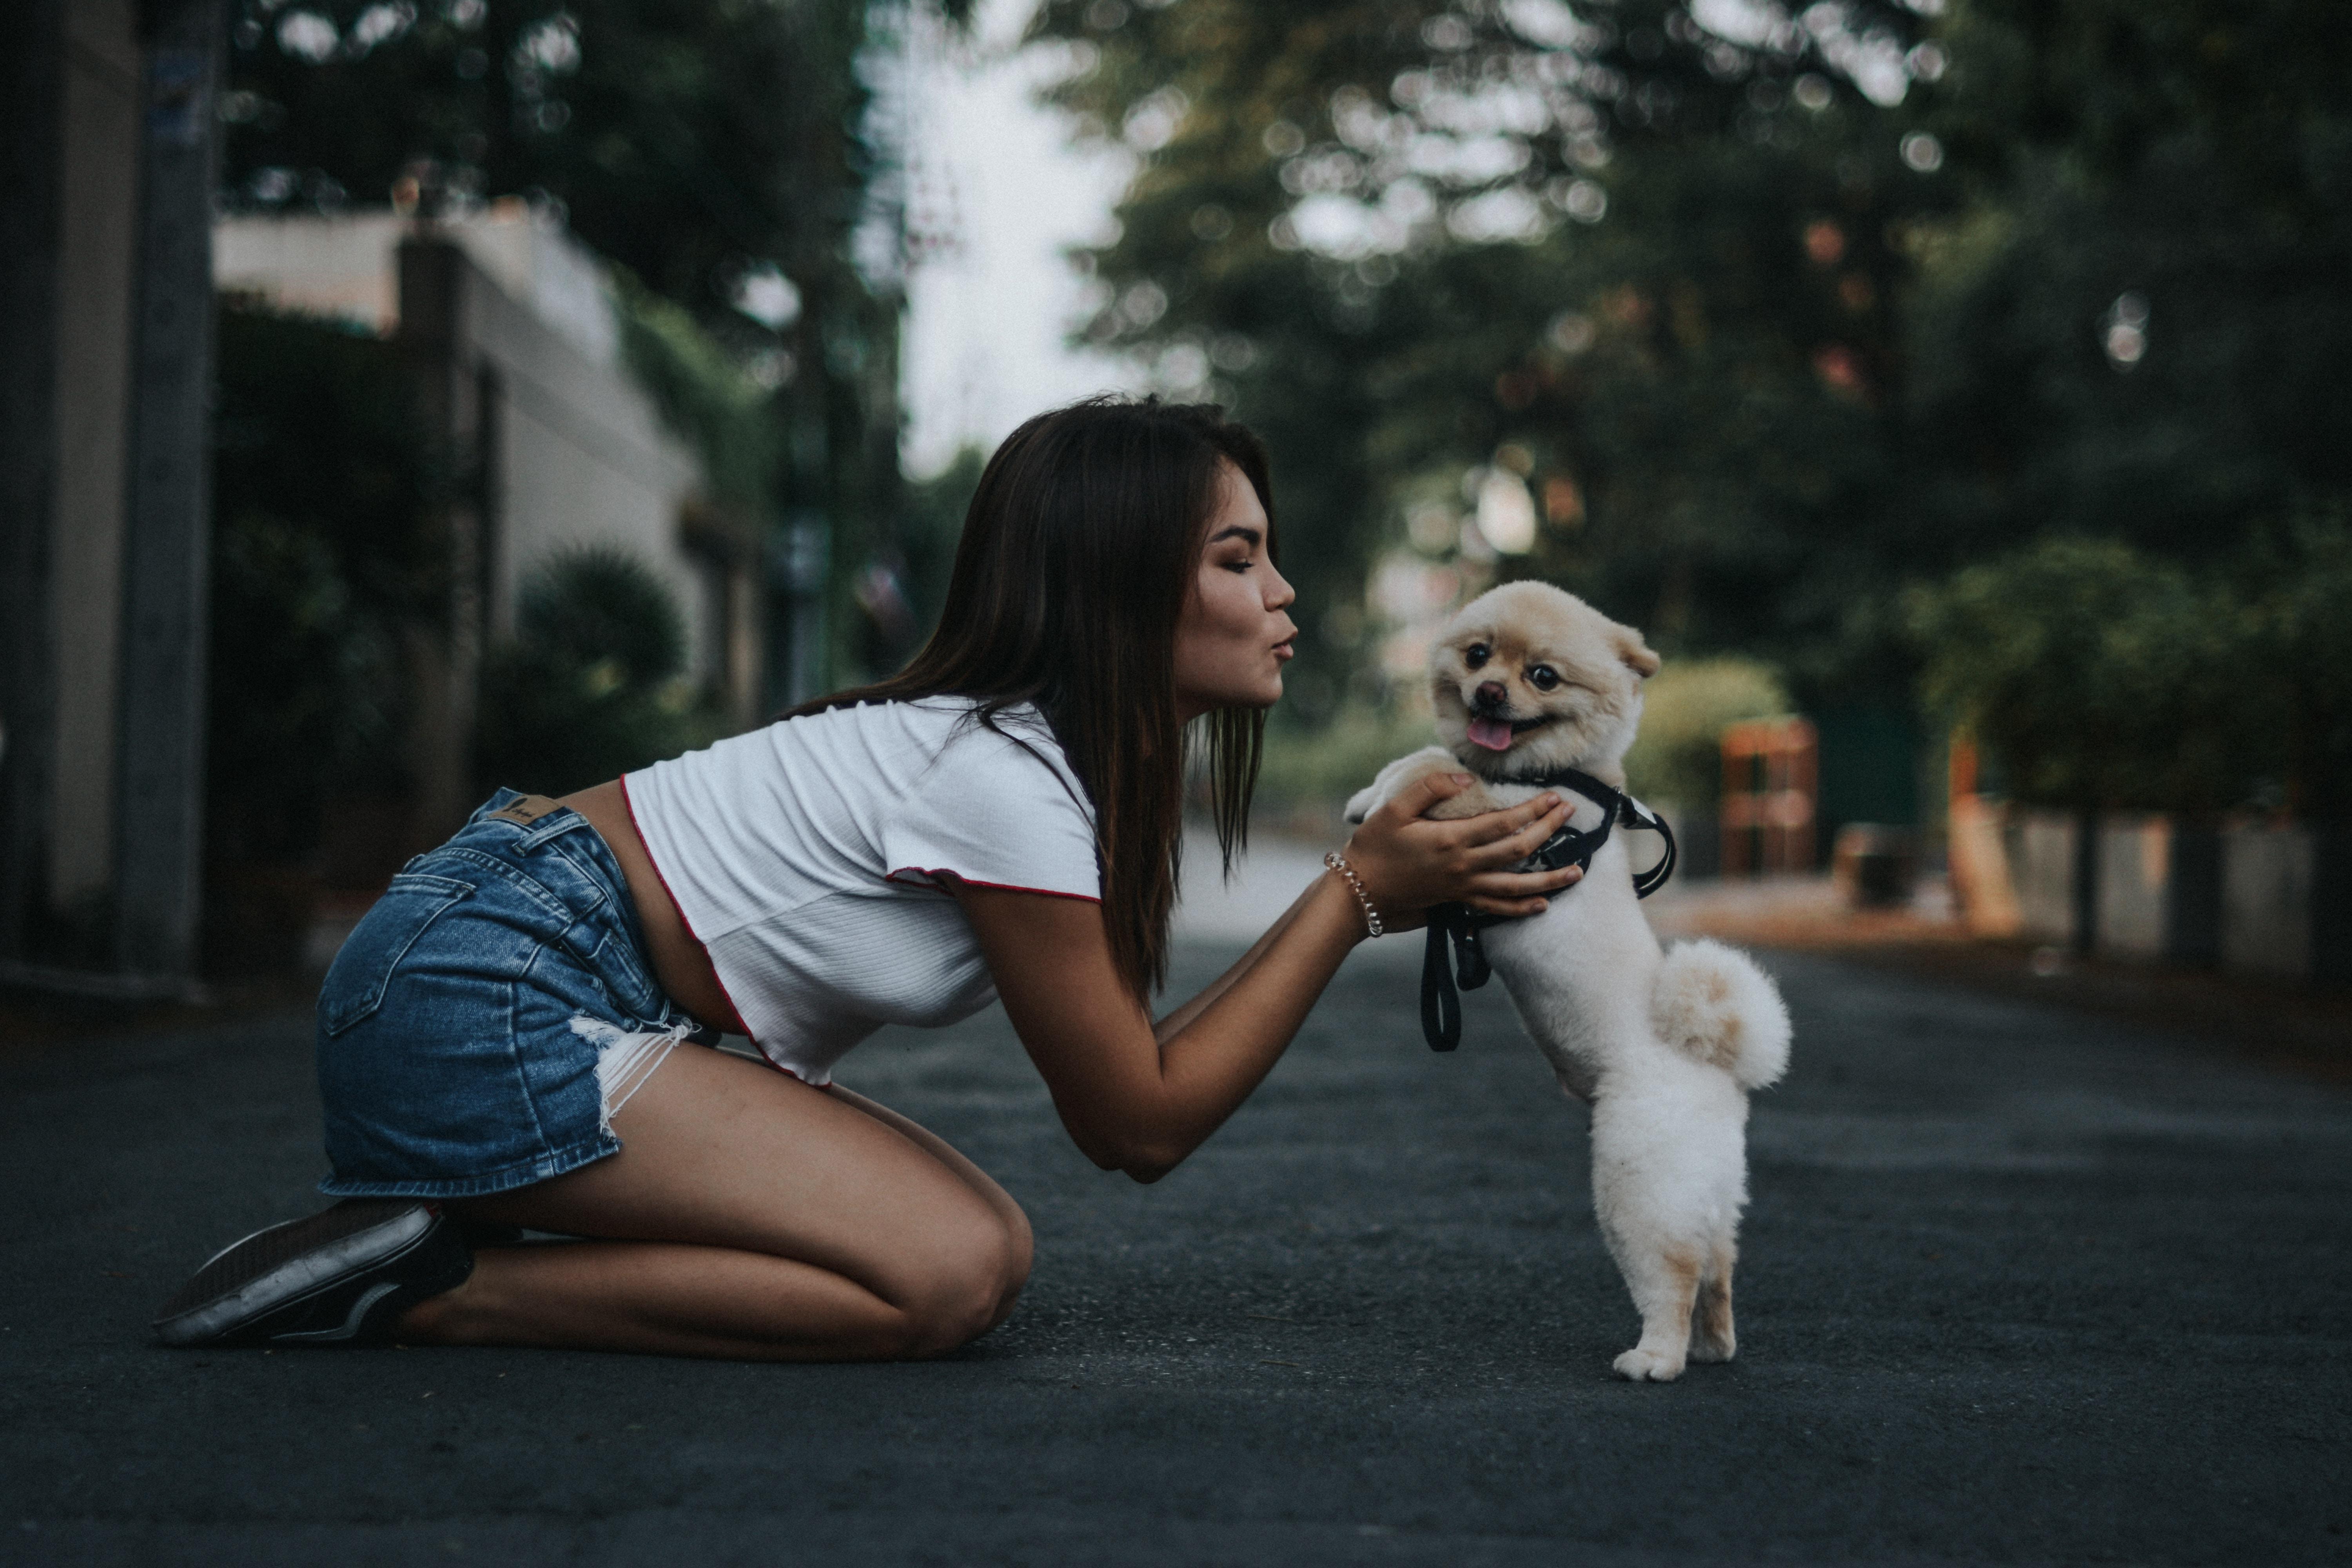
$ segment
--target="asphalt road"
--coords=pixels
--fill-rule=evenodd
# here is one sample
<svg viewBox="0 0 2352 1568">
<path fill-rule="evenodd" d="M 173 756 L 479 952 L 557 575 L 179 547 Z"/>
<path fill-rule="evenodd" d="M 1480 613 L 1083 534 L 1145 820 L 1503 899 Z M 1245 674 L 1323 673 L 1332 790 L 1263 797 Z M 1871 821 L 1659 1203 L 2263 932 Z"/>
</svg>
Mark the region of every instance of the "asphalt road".
<svg viewBox="0 0 2352 1568">
<path fill-rule="evenodd" d="M 170 1352 L 147 1342 L 151 1309 L 215 1246 L 309 1206 L 319 1160 L 305 1020 L 1 1053 L 0 1563 L 2328 1563 L 2352 1556 L 2352 1096 L 2181 1040 L 1815 959 L 1776 958 L 1799 1023 L 1794 1074 L 1757 1103 L 1737 1363 L 1654 1387 L 1608 1378 L 1636 1322 L 1591 1219 L 1582 1129 L 1492 989 L 1473 998 L 1465 1048 L 1433 1058 L 1413 1028 L 1410 942 L 1360 955 L 1257 1098 L 1181 1170 L 1151 1189 L 1095 1172 L 1067 1143 L 1000 1016 L 863 1047 L 844 1079 L 937 1128 L 999 1175 L 1034 1217 L 1040 1257 L 1027 1299 L 1004 1330 L 951 1360 L 922 1365 L 784 1368 L 522 1352 Z"/>
</svg>

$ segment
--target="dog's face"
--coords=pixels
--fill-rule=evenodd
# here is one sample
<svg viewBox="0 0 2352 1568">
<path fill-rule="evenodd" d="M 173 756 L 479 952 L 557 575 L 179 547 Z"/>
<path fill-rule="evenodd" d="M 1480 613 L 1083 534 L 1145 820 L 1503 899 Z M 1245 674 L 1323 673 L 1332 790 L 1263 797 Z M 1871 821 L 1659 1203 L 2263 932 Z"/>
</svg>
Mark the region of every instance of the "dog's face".
<svg viewBox="0 0 2352 1568">
<path fill-rule="evenodd" d="M 1441 633 L 1431 653 L 1433 697 L 1440 739 L 1474 772 L 1496 780 L 1532 777 L 1562 767 L 1613 769 L 1633 742 L 1640 719 L 1642 681 L 1659 668 L 1660 660 L 1633 628 L 1613 622 L 1580 600 L 1549 584 L 1521 581 L 1495 589 L 1466 605 Z"/>
</svg>

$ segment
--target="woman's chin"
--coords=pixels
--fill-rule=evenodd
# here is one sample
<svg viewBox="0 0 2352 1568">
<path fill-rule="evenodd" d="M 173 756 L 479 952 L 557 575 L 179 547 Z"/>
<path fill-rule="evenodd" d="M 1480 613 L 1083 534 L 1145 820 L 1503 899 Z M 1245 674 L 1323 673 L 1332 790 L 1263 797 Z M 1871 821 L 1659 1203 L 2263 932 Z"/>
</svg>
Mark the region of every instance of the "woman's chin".
<svg viewBox="0 0 2352 1568">
<path fill-rule="evenodd" d="M 1179 712 L 1194 718 L 1226 710 L 1263 711 L 1270 710 L 1283 699 L 1284 691 L 1278 678 L 1269 687 L 1206 695 L 1180 698 Z"/>
</svg>

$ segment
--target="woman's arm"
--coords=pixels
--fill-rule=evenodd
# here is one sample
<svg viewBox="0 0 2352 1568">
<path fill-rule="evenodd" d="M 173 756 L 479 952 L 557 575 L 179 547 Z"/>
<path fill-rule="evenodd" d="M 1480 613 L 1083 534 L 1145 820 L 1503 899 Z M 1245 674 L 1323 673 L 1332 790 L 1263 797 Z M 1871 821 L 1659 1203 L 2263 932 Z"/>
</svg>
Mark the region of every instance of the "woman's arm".
<svg viewBox="0 0 2352 1568">
<path fill-rule="evenodd" d="M 955 885 L 954 890 L 981 942 L 1005 1006 L 1077 1147 L 1100 1166 L 1154 1182 L 1203 1142 L 1263 1080 L 1348 952 L 1366 933 L 1361 909 L 1344 880 L 1327 872 L 1226 976 L 1155 1028 L 1114 968 L 1098 906 L 1055 897 Z M 1384 917 L 1407 918 L 1433 903 L 1459 899 L 1500 914 L 1528 914 L 1543 908 L 1543 896 L 1575 880 L 1574 870 L 1521 874 L 1507 871 L 1556 832 L 1565 808 L 1551 795 L 1477 817 L 1448 822 L 1423 821 L 1420 814 L 1465 787 L 1457 776 L 1439 775 L 1413 787 L 1362 824 L 1346 854 Z"/>
<path fill-rule="evenodd" d="M 1208 986 L 1158 1021 L 1153 1029 L 1156 1042 L 1164 1045 L 1226 992 L 1232 984 L 1249 971 L 1285 931 L 1288 930 L 1311 900 L 1324 877 L 1311 881 L 1292 904 L 1239 960 Z"/>
</svg>

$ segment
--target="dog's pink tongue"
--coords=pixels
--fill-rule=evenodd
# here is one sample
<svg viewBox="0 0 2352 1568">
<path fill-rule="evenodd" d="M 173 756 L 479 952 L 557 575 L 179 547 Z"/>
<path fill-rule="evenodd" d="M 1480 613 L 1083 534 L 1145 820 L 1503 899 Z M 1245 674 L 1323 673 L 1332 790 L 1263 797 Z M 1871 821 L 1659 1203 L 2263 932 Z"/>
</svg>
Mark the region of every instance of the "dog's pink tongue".
<svg viewBox="0 0 2352 1568">
<path fill-rule="evenodd" d="M 1469 722 L 1467 730 L 1468 738 L 1475 743 L 1487 749 L 1498 752 L 1507 750 L 1512 742 L 1514 731 L 1507 721 L 1491 718 L 1473 718 Z"/>
</svg>

